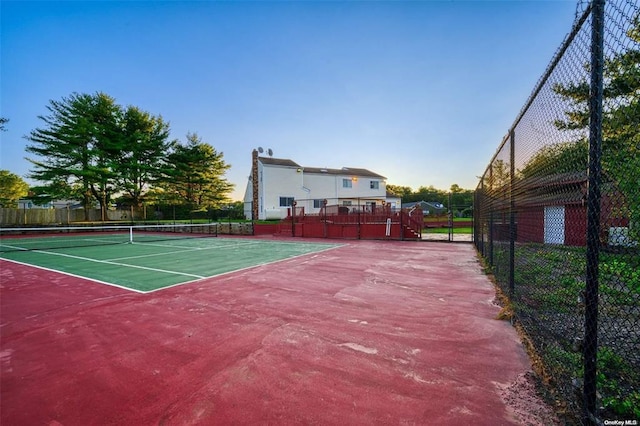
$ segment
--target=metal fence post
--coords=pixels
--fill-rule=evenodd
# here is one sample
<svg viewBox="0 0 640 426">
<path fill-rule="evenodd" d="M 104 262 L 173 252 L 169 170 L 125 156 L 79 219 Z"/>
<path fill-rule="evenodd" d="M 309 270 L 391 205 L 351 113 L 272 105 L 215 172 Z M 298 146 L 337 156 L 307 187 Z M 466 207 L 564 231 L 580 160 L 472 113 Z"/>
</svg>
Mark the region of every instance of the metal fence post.
<svg viewBox="0 0 640 426">
<path fill-rule="evenodd" d="M 586 263 L 585 310 L 584 363 L 584 386 L 583 390 L 584 406 L 584 423 L 591 425 L 597 424 L 596 412 L 597 372 L 597 357 L 598 341 L 597 337 L 599 269 L 601 194 L 600 188 L 601 178 L 602 130 L 603 96 L 604 36 L 604 18 L 605 0 L 592 0 L 591 56 L 591 78 L 589 104 L 590 123 L 589 128 L 589 156 L 587 210 L 587 240 Z"/>
<path fill-rule="evenodd" d="M 510 132 L 510 174 L 509 191 L 510 205 L 509 209 L 510 213 L 509 226 L 509 238 L 510 242 L 509 251 L 509 297 L 514 298 L 515 280 L 515 241 L 516 237 L 515 220 L 515 200 L 513 190 L 515 179 L 515 130 L 512 128 Z"/>
<path fill-rule="evenodd" d="M 448 227 L 448 240 L 449 242 L 453 241 L 453 225 L 454 227 L 453 218 L 453 211 L 452 198 L 452 194 L 453 193 L 449 192 L 448 197 L 449 208 Z"/>
<path fill-rule="evenodd" d="M 494 207 L 492 201 L 489 207 L 489 218 L 488 235 L 489 263 L 493 269 L 494 265 L 494 241 L 493 237 L 494 219 Z M 490 164 L 489 169 L 489 176 L 490 186 L 489 190 L 493 191 L 494 182 L 493 181 L 493 168 Z M 494 194 L 490 194 L 487 198 L 490 199 Z"/>
<path fill-rule="evenodd" d="M 361 211 L 362 207 L 360 203 L 360 198 L 358 198 L 357 217 L 357 238 L 360 239 L 361 239 Z"/>
<path fill-rule="evenodd" d="M 291 213 L 292 229 L 292 237 L 295 237 L 295 223 L 296 209 L 297 201 L 294 200 L 292 203 L 291 207 L 292 215 Z"/>
</svg>

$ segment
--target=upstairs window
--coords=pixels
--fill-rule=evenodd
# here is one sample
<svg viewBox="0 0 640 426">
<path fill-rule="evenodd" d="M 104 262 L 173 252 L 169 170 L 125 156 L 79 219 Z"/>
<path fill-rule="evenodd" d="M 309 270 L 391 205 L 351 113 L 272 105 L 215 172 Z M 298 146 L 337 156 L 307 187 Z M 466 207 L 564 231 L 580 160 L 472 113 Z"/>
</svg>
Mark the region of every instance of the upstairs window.
<svg viewBox="0 0 640 426">
<path fill-rule="evenodd" d="M 375 181 L 374 180 L 370 181 L 370 189 L 379 189 L 379 181 Z"/>
<path fill-rule="evenodd" d="M 279 198 L 280 202 L 280 207 L 288 207 L 293 205 L 294 197 L 281 197 Z"/>
<path fill-rule="evenodd" d="M 350 179 L 344 179 L 342 180 L 343 186 L 342 184 L 343 188 L 352 188 L 352 180 Z"/>
</svg>

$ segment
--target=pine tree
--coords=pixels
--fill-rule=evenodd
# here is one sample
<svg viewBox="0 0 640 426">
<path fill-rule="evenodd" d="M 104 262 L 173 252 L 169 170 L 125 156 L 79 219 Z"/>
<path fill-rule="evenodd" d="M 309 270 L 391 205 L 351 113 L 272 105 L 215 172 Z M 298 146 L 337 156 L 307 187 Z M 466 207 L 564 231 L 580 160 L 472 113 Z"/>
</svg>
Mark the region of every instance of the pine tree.
<svg viewBox="0 0 640 426">
<path fill-rule="evenodd" d="M 112 98 L 102 93 L 92 95 L 75 93 L 59 101 L 51 100 L 47 108 L 50 114 L 38 117 L 44 122 L 44 126 L 31 131 L 25 138 L 32 143 L 26 146 L 26 151 L 40 158 L 27 158 L 35 166 L 29 177 L 45 183 L 41 190 L 49 189 L 55 191 L 60 188 L 76 188 L 80 195 L 85 209 L 85 220 L 89 219 L 89 209 L 96 198 L 105 210 L 113 186 L 113 177 L 110 167 L 111 158 L 106 153 L 113 146 L 116 130 L 117 115 L 120 110 Z M 62 194 L 50 193 L 51 198 L 64 197 L 69 193 Z"/>
<path fill-rule="evenodd" d="M 117 160 L 116 171 L 116 179 L 119 189 L 125 193 L 126 197 L 133 206 L 138 207 L 142 204 L 143 199 L 154 183 L 158 182 L 162 176 L 163 171 L 167 166 L 167 154 L 176 146 L 176 141 L 169 141 L 169 125 L 160 116 L 156 117 L 136 107 L 129 106 L 124 113 L 121 125 L 122 134 L 117 147 L 113 154 Z"/>
<path fill-rule="evenodd" d="M 169 194 L 174 196 L 183 203 L 190 205 L 193 209 L 219 206 L 228 201 L 228 195 L 234 187 L 224 177 L 224 173 L 231 167 L 223 161 L 223 153 L 218 153 L 211 145 L 204 143 L 196 133 L 188 133 L 186 145 L 179 144 L 174 147 L 174 151 L 168 156 L 168 163 L 170 167 L 167 171 L 164 180 L 160 186 Z"/>
<path fill-rule="evenodd" d="M 640 42 L 640 14 L 633 19 L 632 24 L 626 33 L 626 47 L 605 59 L 604 68 L 603 114 L 602 127 L 602 168 L 604 177 L 613 183 L 624 199 L 620 213 L 629 215 L 632 226 L 637 228 L 640 222 Z M 575 84 L 556 85 L 554 89 L 559 95 L 571 101 L 575 108 L 566 111 L 566 119 L 556 121 L 556 126 L 562 130 L 585 129 L 589 124 L 589 83 L 583 81 Z M 586 153 L 586 140 L 578 141 L 576 150 Z M 578 166 L 585 171 L 587 158 L 583 157 Z M 638 237 L 638 229 L 633 232 Z"/>
</svg>

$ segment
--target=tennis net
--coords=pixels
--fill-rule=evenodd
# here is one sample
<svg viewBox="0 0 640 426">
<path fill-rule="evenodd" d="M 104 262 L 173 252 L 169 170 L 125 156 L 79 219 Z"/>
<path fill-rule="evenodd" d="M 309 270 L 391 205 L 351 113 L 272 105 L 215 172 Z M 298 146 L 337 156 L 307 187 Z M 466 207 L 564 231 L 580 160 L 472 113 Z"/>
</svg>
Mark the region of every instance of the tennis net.
<svg viewBox="0 0 640 426">
<path fill-rule="evenodd" d="M 155 242 L 176 239 L 214 237 L 218 236 L 218 223 L 208 223 L 206 224 L 179 224 L 157 225 L 98 226 L 48 227 L 0 228 L 0 252 L 47 250 L 77 247 L 84 247 L 117 244 Z"/>
</svg>

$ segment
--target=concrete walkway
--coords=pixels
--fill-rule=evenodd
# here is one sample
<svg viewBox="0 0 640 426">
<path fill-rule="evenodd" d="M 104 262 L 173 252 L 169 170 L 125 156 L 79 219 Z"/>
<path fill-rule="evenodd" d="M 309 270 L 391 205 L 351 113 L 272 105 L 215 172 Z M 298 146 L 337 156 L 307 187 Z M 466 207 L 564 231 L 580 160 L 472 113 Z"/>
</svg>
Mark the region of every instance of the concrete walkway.
<svg viewBox="0 0 640 426">
<path fill-rule="evenodd" d="M 430 233 L 422 232 L 422 241 L 442 241 L 449 242 L 449 234 L 434 233 Z M 469 243 L 473 242 L 473 234 L 453 234 L 452 238 L 452 242 L 465 242 Z"/>
</svg>

